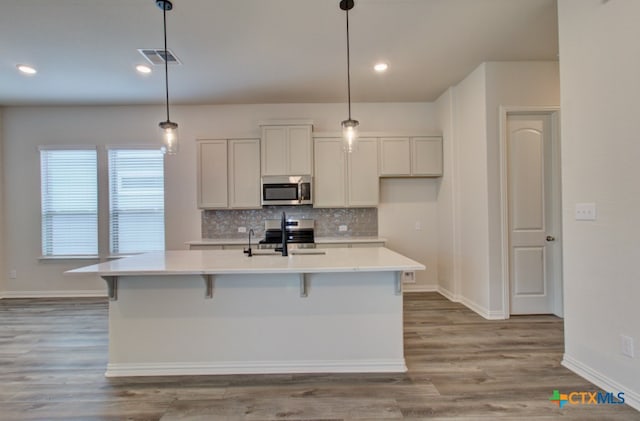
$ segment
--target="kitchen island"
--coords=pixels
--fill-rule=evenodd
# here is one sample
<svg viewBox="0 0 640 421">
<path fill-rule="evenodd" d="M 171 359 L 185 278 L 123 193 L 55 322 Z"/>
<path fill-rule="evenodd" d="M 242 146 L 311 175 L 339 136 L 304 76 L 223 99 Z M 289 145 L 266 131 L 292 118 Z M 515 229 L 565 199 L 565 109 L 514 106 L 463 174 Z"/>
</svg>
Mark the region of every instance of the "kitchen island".
<svg viewBox="0 0 640 421">
<path fill-rule="evenodd" d="M 401 275 L 403 271 L 425 270 L 423 265 L 385 248 L 373 248 L 340 248 L 317 251 L 296 250 L 286 257 L 269 252 L 248 257 L 239 250 L 171 251 L 142 254 L 73 270 L 66 273 L 95 274 L 107 281 L 109 292 L 109 358 L 106 376 L 340 372 L 406 372 L 403 352 L 402 293 Z"/>
</svg>

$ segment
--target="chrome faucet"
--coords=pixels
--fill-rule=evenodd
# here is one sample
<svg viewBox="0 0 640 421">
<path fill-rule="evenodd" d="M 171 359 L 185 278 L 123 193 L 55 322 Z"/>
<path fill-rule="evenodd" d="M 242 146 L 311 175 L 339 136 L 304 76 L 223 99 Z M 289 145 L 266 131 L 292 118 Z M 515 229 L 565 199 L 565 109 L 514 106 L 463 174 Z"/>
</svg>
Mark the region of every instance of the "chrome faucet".
<svg viewBox="0 0 640 421">
<path fill-rule="evenodd" d="M 253 229 L 249 229 L 248 238 L 248 249 L 246 249 L 245 248 L 244 253 L 248 255 L 248 257 L 252 257 L 251 238 L 252 235 L 255 235 Z"/>
<path fill-rule="evenodd" d="M 283 257 L 284 256 L 288 256 L 288 241 L 286 229 L 287 224 L 285 211 L 282 212 L 281 223 L 281 235 L 282 233 L 281 247 L 279 248 L 275 248 L 275 251 L 281 251 Z"/>
</svg>

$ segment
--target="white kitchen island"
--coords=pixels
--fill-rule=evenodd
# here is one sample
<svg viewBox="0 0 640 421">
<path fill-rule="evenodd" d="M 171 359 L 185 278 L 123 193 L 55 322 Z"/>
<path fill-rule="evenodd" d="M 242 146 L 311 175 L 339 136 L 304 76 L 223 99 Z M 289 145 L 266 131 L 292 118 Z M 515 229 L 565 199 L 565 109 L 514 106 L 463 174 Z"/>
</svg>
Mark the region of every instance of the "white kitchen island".
<svg viewBox="0 0 640 421">
<path fill-rule="evenodd" d="M 73 270 L 66 273 L 96 274 L 106 280 L 109 287 L 109 359 L 106 376 L 340 372 L 406 372 L 403 351 L 403 310 L 401 276 L 402 271 L 425 270 L 423 265 L 385 248 L 375 248 L 341 248 L 322 250 L 325 254 L 257 255 L 248 257 L 238 250 L 174 251 L 143 254 Z"/>
</svg>

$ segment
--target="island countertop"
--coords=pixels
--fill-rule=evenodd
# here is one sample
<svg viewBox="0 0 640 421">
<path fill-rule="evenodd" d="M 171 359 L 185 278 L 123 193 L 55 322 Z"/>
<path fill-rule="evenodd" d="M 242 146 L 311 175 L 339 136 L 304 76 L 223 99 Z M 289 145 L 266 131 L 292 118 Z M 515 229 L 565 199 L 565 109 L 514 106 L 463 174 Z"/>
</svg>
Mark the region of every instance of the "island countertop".
<svg viewBox="0 0 640 421">
<path fill-rule="evenodd" d="M 68 274 L 95 274 L 102 276 L 188 275 L 295 273 L 367 272 L 410 271 L 426 269 L 424 265 L 384 247 L 374 248 L 338 248 L 321 250 L 322 254 L 315 254 L 319 251 L 291 250 L 289 256 L 283 257 L 276 253 L 256 250 L 254 257 L 249 257 L 240 250 L 188 250 L 155 252 L 132 256 L 67 271 Z"/>
</svg>

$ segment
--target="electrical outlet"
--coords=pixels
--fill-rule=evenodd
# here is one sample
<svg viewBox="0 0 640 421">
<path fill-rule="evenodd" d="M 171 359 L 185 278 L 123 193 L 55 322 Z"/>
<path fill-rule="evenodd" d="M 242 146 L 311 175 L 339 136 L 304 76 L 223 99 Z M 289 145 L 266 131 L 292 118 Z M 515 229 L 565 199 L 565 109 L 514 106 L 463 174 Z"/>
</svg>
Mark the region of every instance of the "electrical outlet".
<svg viewBox="0 0 640 421">
<path fill-rule="evenodd" d="M 595 221 L 597 218 L 596 203 L 576 203 L 575 208 L 575 220 L 590 221 Z"/>
<path fill-rule="evenodd" d="M 246 227 L 242 226 L 240 227 L 238 227 L 238 233 L 246 233 L 247 231 Z"/>
<path fill-rule="evenodd" d="M 621 335 L 621 350 L 622 354 L 628 357 L 633 358 L 634 358 L 634 342 L 633 338 L 625 335 Z"/>
<path fill-rule="evenodd" d="M 416 231 L 420 231 L 421 229 L 421 223 L 420 221 L 416 221 L 414 226 Z"/>
<path fill-rule="evenodd" d="M 403 271 L 402 274 L 402 282 L 405 283 L 415 283 L 416 281 L 415 276 L 415 272 L 411 271 Z"/>
<path fill-rule="evenodd" d="M 9 279 L 16 279 L 17 277 L 17 271 L 14 269 L 13 269 L 9 271 Z"/>
<path fill-rule="evenodd" d="M 348 231 L 348 226 L 346 225 L 339 225 L 339 232 L 344 232 Z"/>
</svg>

